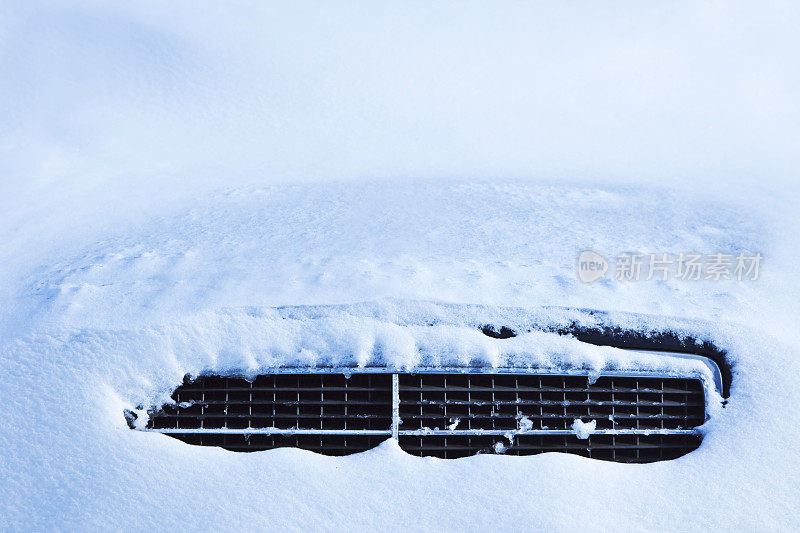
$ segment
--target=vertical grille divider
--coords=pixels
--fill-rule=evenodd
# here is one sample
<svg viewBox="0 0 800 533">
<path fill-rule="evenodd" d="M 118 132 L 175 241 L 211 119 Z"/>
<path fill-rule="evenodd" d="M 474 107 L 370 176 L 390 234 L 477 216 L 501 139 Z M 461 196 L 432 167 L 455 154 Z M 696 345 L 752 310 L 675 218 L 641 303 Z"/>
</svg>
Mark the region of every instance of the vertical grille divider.
<svg viewBox="0 0 800 533">
<path fill-rule="evenodd" d="M 348 390 L 349 378 L 347 374 L 345 375 L 344 392 L 344 410 L 345 414 L 344 423 L 344 428 L 346 431 L 347 427 L 348 403 Z M 345 441 L 346 443 L 346 438 Z"/>
<path fill-rule="evenodd" d="M 444 390 L 443 399 L 443 415 L 445 422 L 445 429 L 451 422 L 448 416 L 447 395 L 447 374 L 445 374 L 443 378 L 443 386 Z"/>
<path fill-rule="evenodd" d="M 562 403 L 564 415 L 564 422 L 563 420 L 564 428 L 562 429 L 567 429 L 569 425 L 567 414 L 567 408 L 566 385 L 566 377 L 562 376 L 562 387 L 563 401 Z"/>
<path fill-rule="evenodd" d="M 399 393 L 399 375 L 396 373 L 392 373 L 392 423 L 391 427 L 392 437 L 397 441 L 399 437 L 399 426 L 400 422 L 399 407 L 400 402 Z"/>
<path fill-rule="evenodd" d="M 298 374 L 296 377 L 296 383 L 297 389 L 296 394 L 297 398 L 296 409 L 296 420 L 299 421 L 300 419 L 300 377 Z"/>
<path fill-rule="evenodd" d="M 495 404 L 496 406 L 495 397 L 495 391 L 496 391 L 494 374 L 491 377 L 491 396 L 492 408 L 491 413 L 493 414 L 495 411 Z M 496 429 L 496 417 L 491 417 L 492 425 L 492 430 Z"/>
<path fill-rule="evenodd" d="M 473 418 L 472 403 L 471 393 L 472 389 L 471 382 L 471 376 L 467 374 L 467 399 L 468 403 L 467 412 L 467 429 L 470 430 L 472 429 L 472 422 Z"/>
<path fill-rule="evenodd" d="M 223 420 L 223 427 L 228 429 L 228 421 L 229 401 L 228 382 L 228 378 L 225 378 L 226 387 L 225 390 L 225 395 L 224 412 L 225 416 Z"/>
</svg>

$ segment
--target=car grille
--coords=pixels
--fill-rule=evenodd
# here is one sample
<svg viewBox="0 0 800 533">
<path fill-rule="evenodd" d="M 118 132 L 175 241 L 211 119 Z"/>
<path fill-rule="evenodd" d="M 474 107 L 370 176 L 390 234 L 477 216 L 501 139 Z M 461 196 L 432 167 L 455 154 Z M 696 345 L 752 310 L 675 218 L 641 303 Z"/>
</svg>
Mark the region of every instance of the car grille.
<svg viewBox="0 0 800 533">
<path fill-rule="evenodd" d="M 386 439 L 383 435 L 392 424 L 392 378 L 390 374 L 355 374 L 326 373 L 322 374 L 283 374 L 261 375 L 250 381 L 237 377 L 202 376 L 177 388 L 172 396 L 176 403 L 165 405 L 151 416 L 148 428 L 164 431 L 191 444 L 220 446 L 235 451 L 254 451 L 286 446 L 298 447 L 333 455 L 341 455 L 370 449 Z M 282 432 L 252 434 L 251 429 L 267 430 L 301 430 L 293 434 Z"/>
<path fill-rule="evenodd" d="M 205 376 L 184 382 L 172 395 L 174 402 L 150 411 L 145 430 L 164 433 L 192 444 L 217 446 L 236 451 L 256 451 L 288 446 L 302 448 L 330 455 L 345 455 L 370 449 L 389 437 L 397 438 L 401 448 L 414 455 L 454 458 L 483 453 L 526 455 L 552 451 L 573 453 L 593 458 L 627 462 L 648 462 L 678 457 L 698 447 L 701 439 L 695 428 L 705 422 L 705 396 L 702 382 L 697 378 L 644 375 L 605 375 L 594 380 L 585 375 L 550 375 L 509 371 L 497 373 L 431 372 L 403 373 L 372 372 L 356 373 L 282 373 L 262 375 L 252 380 L 237 377 Z M 130 425 L 136 426 L 133 413 L 127 412 Z"/>
</svg>

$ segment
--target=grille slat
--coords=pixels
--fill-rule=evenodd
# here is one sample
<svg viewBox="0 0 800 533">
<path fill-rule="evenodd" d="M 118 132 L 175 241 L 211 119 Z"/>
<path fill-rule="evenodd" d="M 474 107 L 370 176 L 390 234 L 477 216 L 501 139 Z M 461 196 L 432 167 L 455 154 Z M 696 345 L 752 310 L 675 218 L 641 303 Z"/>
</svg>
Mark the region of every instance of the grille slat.
<svg viewBox="0 0 800 533">
<path fill-rule="evenodd" d="M 586 388 L 536 387 L 520 387 L 518 390 L 513 387 L 441 387 L 432 386 L 419 387 L 410 386 L 403 388 L 408 391 L 439 392 L 504 392 L 555 392 L 559 393 L 566 392 L 585 392 Z M 645 388 L 640 389 L 620 387 L 618 388 L 608 388 L 598 387 L 594 392 L 639 393 L 668 394 L 678 394 L 682 395 L 693 394 L 693 391 L 682 389 L 670 389 L 668 388 L 663 391 L 659 389 Z"/>
<path fill-rule="evenodd" d="M 576 453 L 587 457 L 627 462 L 648 462 L 682 456 L 700 445 L 700 435 L 692 429 L 705 423 L 705 395 L 702 382 L 695 378 L 607 375 L 592 381 L 588 376 L 523 373 L 400 373 L 378 372 L 345 374 L 327 373 L 281 373 L 261 375 L 250 381 L 238 377 L 202 376 L 177 388 L 172 396 L 174 402 L 150 413 L 147 430 L 162 432 L 191 444 L 222 447 L 234 451 L 256 451 L 289 446 L 331 455 L 345 455 L 369 449 L 394 436 L 405 451 L 414 455 L 452 458 L 484 453 L 527 455 L 546 452 Z M 594 420 L 596 432 L 581 440 L 571 427 L 577 419 L 586 423 Z"/>
<path fill-rule="evenodd" d="M 500 401 L 496 400 L 485 402 L 458 401 L 450 400 L 444 401 L 425 400 L 421 401 L 404 401 L 404 405 L 443 406 L 477 405 L 512 406 L 516 405 L 520 406 L 557 405 L 562 406 L 565 402 L 543 401 Z M 625 402 L 625 405 L 647 407 L 681 407 L 688 406 L 690 407 L 703 406 L 703 403 L 695 401 L 680 402 L 676 401 L 653 402 L 643 401 L 636 402 Z M 620 403 L 616 401 L 596 401 L 588 400 L 586 401 L 568 401 L 565 405 L 588 405 L 605 406 L 616 405 Z"/>
<path fill-rule="evenodd" d="M 685 420 L 686 416 L 670 415 L 617 414 L 615 418 L 617 420 L 630 419 L 657 420 Z M 527 414 L 522 416 L 531 420 L 538 419 L 560 419 L 569 418 L 571 424 L 576 417 L 590 418 L 592 416 L 576 415 L 568 415 Z M 521 419 L 513 415 L 498 415 L 489 417 L 472 414 L 460 416 L 461 420 L 478 420 L 488 418 L 497 420 L 508 419 L 518 420 Z M 406 420 L 413 419 L 418 419 L 422 420 L 446 418 L 447 417 L 435 414 L 405 414 L 401 411 L 401 418 Z"/>
<path fill-rule="evenodd" d="M 203 415 L 204 419 L 222 418 L 229 419 L 250 419 L 248 418 L 262 419 L 266 417 L 306 419 L 343 419 L 348 418 L 371 419 L 378 419 L 385 420 L 388 418 L 383 415 L 357 414 L 338 415 L 332 414 L 295 414 L 283 416 L 274 415 L 244 414 L 226 414 L 207 414 Z M 172 419 L 179 419 L 184 418 L 196 420 L 200 418 L 198 415 L 187 413 L 176 413 L 176 414 L 165 415 Z"/>
<path fill-rule="evenodd" d="M 188 401 L 194 406 L 232 405 L 293 405 L 297 404 L 308 405 L 344 405 L 344 401 L 329 400 L 323 401 L 304 400 L 296 401 L 259 401 L 255 400 L 249 401 L 226 401 L 198 401 L 194 402 Z M 391 405 L 391 400 L 387 401 L 381 401 L 377 400 L 371 401 L 363 401 L 347 400 L 348 405 Z"/>
<path fill-rule="evenodd" d="M 237 392 L 249 392 L 253 391 L 266 392 L 337 392 L 368 392 L 374 389 L 367 387 L 284 387 L 264 388 L 260 387 L 256 388 L 233 387 L 231 388 L 187 388 L 182 392 L 203 392 L 207 393 L 212 392 L 226 393 Z M 304 378 L 309 375 L 303 374 Z"/>
</svg>

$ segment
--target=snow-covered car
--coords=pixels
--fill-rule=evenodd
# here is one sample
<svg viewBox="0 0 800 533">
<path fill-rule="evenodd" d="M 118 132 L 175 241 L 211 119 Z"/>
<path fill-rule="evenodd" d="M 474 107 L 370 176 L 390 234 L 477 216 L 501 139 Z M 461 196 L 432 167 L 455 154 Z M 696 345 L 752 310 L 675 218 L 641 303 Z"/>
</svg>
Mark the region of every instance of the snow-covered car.
<svg viewBox="0 0 800 533">
<path fill-rule="evenodd" d="M 730 392 L 731 369 L 724 353 L 710 345 L 672 332 L 621 330 L 603 313 L 548 308 L 533 314 L 519 310 L 494 310 L 483 307 L 427 306 L 407 302 L 403 305 L 416 310 L 412 319 L 405 313 L 401 324 L 438 337 L 437 344 L 420 343 L 418 359 L 412 364 L 395 362 L 378 352 L 361 360 L 342 354 L 309 362 L 286 360 L 280 366 L 243 372 L 230 368 L 223 372 L 208 369 L 200 376 L 187 375 L 163 406 L 124 411 L 130 428 L 169 435 L 190 444 L 221 447 L 233 451 L 258 451 L 282 447 L 297 447 L 330 455 L 346 455 L 371 449 L 390 438 L 411 455 L 456 458 L 482 453 L 525 455 L 546 452 L 569 452 L 594 458 L 628 462 L 648 462 L 679 457 L 699 447 L 702 437 L 699 428 Z M 281 308 L 273 312 L 283 320 L 308 320 L 303 329 L 315 332 L 320 321 L 334 317 L 343 324 L 375 316 L 376 306 Z M 464 334 L 455 327 L 470 328 L 490 338 L 504 340 L 526 334 L 533 339 L 500 343 L 503 357 L 490 360 L 454 348 L 453 341 Z M 598 366 L 576 357 L 564 358 L 563 342 L 552 334 L 577 340 L 570 349 L 597 356 L 607 351 L 616 352 L 613 364 Z M 614 347 L 619 350 L 594 350 L 594 346 Z"/>
<path fill-rule="evenodd" d="M 797 307 L 800 296 L 800 64 L 800 3 L 794 2 L 282 2 L 5 1 L 0 9 L 0 531 L 134 531 L 455 531 L 797 531 L 800 511 L 800 332 Z"/>
</svg>

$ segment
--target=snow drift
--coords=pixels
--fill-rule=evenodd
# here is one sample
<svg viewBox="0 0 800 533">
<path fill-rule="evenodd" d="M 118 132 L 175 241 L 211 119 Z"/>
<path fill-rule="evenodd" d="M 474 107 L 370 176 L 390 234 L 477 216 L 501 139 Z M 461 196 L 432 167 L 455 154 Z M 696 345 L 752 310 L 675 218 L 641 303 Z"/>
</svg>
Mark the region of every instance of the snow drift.
<svg viewBox="0 0 800 533">
<path fill-rule="evenodd" d="M 415 529 L 484 530 L 488 528 L 670 530 L 797 528 L 800 469 L 798 294 L 798 124 L 796 4 L 603 4 L 393 4 L 314 5 L 110 4 L 41 2 L 7 6 L 0 21 L 0 425 L 0 529 Z M 703 428 L 703 446 L 679 460 L 646 465 L 613 464 L 560 454 L 525 457 L 475 457 L 449 461 L 409 457 L 390 442 L 356 457 L 332 458 L 289 449 L 239 455 L 127 429 L 122 409 L 166 395 L 187 373 L 214 368 L 253 371 L 290 360 L 388 360 L 404 366 L 429 357 L 500 362 L 513 358 L 588 366 L 641 364 L 618 350 L 592 347 L 544 332 L 492 340 L 473 327 L 479 313 L 513 326 L 533 317 L 541 324 L 565 320 L 563 309 L 603 309 L 623 324 L 634 313 L 650 316 L 629 326 L 668 329 L 709 340 L 726 351 L 735 369 L 731 397 Z M 587 248 L 612 258 L 621 253 L 762 253 L 764 270 L 758 281 L 661 281 L 580 283 L 574 261 Z"/>
</svg>

